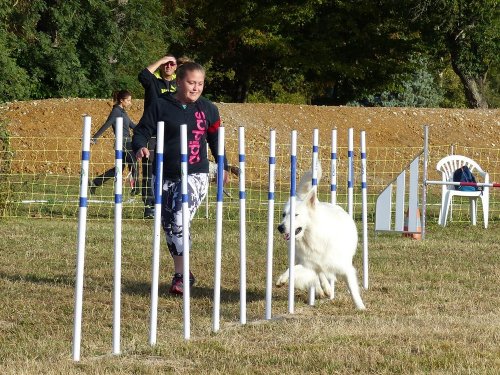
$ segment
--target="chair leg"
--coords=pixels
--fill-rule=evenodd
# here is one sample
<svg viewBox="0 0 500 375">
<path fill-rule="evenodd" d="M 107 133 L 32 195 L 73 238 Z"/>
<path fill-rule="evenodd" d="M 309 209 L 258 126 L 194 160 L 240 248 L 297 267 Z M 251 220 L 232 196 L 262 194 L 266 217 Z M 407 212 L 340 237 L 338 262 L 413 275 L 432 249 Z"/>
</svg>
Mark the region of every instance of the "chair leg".
<svg viewBox="0 0 500 375">
<path fill-rule="evenodd" d="M 481 200 L 482 205 L 483 215 L 484 228 L 487 229 L 488 225 L 489 215 L 489 197 L 485 197 L 483 196 Z"/>
<path fill-rule="evenodd" d="M 444 226 L 442 227 L 446 226 L 447 219 L 448 213 L 452 198 L 451 199 L 451 195 L 447 194 L 444 199 L 442 204 L 441 209 L 439 221 L 439 225 Z"/>
<path fill-rule="evenodd" d="M 470 201 L 470 213 L 472 225 L 477 225 L 477 198 L 471 198 Z"/>
</svg>

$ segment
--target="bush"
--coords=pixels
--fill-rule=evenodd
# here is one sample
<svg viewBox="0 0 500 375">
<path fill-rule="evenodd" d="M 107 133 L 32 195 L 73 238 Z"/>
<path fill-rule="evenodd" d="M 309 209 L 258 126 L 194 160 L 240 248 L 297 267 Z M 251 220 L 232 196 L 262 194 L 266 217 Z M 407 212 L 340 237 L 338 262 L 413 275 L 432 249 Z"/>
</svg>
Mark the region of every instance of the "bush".
<svg viewBox="0 0 500 375">
<path fill-rule="evenodd" d="M 394 89 L 375 94 L 368 95 L 364 98 L 349 102 L 348 105 L 355 106 L 372 106 L 395 107 L 426 107 L 431 108 L 436 107 L 440 107 L 444 100 L 443 90 L 438 84 L 430 72 L 428 61 L 427 57 L 415 57 L 413 63 L 416 68 L 413 72 L 400 75 L 393 80 L 396 84 Z"/>
<path fill-rule="evenodd" d="M 15 59 L 10 56 L 6 35 L 4 31 L 0 29 L 0 102 L 5 102 L 15 100 L 22 100 L 28 98 L 30 93 L 30 81 L 27 72 L 22 68 L 18 66 Z"/>
</svg>

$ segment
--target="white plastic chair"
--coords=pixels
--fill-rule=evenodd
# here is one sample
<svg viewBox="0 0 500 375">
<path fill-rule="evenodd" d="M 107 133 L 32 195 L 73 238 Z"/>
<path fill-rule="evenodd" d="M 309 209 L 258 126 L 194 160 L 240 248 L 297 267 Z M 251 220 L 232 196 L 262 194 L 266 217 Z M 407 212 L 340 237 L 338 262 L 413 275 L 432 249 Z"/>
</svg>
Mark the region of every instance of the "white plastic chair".
<svg viewBox="0 0 500 375">
<path fill-rule="evenodd" d="M 449 211 L 451 216 L 453 196 L 469 197 L 470 201 L 470 214 L 472 225 L 476 225 L 477 217 L 477 198 L 481 198 L 484 222 L 484 228 L 488 227 L 489 201 L 489 187 L 483 187 L 483 191 L 466 191 L 456 190 L 455 185 L 442 185 L 442 195 L 441 208 L 439 218 L 439 224 L 446 227 L 447 218 Z M 489 174 L 483 170 L 475 161 L 467 157 L 459 155 L 450 155 L 440 160 L 437 164 L 436 168 L 442 175 L 442 181 L 452 182 L 454 171 L 465 165 L 468 167 L 475 177 L 481 176 L 484 183 L 489 183 Z"/>
</svg>

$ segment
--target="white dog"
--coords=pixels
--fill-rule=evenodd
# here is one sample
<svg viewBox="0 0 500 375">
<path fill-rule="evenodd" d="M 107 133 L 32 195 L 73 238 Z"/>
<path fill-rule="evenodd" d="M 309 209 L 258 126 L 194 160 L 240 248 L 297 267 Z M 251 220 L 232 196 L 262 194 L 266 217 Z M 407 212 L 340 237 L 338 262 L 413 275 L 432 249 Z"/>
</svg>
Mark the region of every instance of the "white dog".
<svg viewBox="0 0 500 375">
<path fill-rule="evenodd" d="M 355 269 L 351 263 L 357 247 L 358 237 L 356 226 L 352 218 L 339 206 L 324 202 L 320 202 L 317 197 L 317 189 L 312 187 L 312 171 L 308 171 L 302 178 L 297 188 L 297 194 L 295 218 L 296 264 L 294 268 L 294 280 L 296 288 L 306 290 L 314 285 L 319 297 L 334 298 L 334 285 L 337 275 L 345 276 L 351 296 L 357 309 L 365 309 L 360 293 Z M 285 240 L 290 241 L 290 201 L 288 201 L 283 212 L 283 219 L 277 229 L 284 235 Z M 288 282 L 289 276 L 289 269 L 276 280 L 278 286 Z M 321 167 L 318 166 L 318 182 L 321 177 Z"/>
</svg>

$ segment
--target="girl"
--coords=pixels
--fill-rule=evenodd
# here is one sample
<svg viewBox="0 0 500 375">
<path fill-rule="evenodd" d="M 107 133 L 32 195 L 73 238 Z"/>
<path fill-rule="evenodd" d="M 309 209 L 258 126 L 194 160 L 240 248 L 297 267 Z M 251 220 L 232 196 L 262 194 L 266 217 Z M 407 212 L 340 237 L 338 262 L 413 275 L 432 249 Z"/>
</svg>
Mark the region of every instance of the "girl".
<svg viewBox="0 0 500 375">
<path fill-rule="evenodd" d="M 135 156 L 132 149 L 130 130 L 135 128 L 136 126 L 129 117 L 125 110 L 131 106 L 131 93 L 127 90 L 121 90 L 114 93 L 113 98 L 115 103 L 111 112 L 106 121 L 91 139 L 91 144 L 96 144 L 99 137 L 111 126 L 116 135 L 115 128 L 117 117 L 123 117 L 123 152 L 124 152 L 122 169 L 124 169 L 126 164 L 131 173 L 130 185 L 132 186 L 131 195 L 135 195 L 138 191 L 136 183 L 138 177 L 137 164 Z M 96 188 L 100 186 L 109 179 L 113 179 L 115 175 L 115 166 L 97 177 L 89 183 L 90 189 L 90 194 L 95 194 Z"/>
<path fill-rule="evenodd" d="M 170 293 L 183 295 L 183 240 L 182 214 L 180 162 L 180 124 L 187 124 L 188 142 L 188 190 L 190 217 L 190 222 L 207 193 L 209 165 L 207 154 L 207 142 L 214 157 L 217 157 L 218 139 L 218 131 L 221 121 L 217 107 L 210 101 L 201 96 L 204 87 L 205 71 L 201 65 L 193 62 L 188 62 L 177 68 L 177 92 L 172 94 L 167 93 L 160 96 L 157 101 L 146 110 L 134 132 L 133 147 L 137 158 L 149 157 L 150 153 L 147 147 L 147 141 L 156 134 L 158 120 L 165 123 L 164 138 L 164 150 L 162 208 L 162 225 L 166 235 L 168 248 L 173 258 L 174 264 L 174 273 Z M 227 162 L 225 161 L 224 184 L 227 180 Z M 195 278 L 190 272 L 190 285 L 194 284 Z"/>
</svg>

